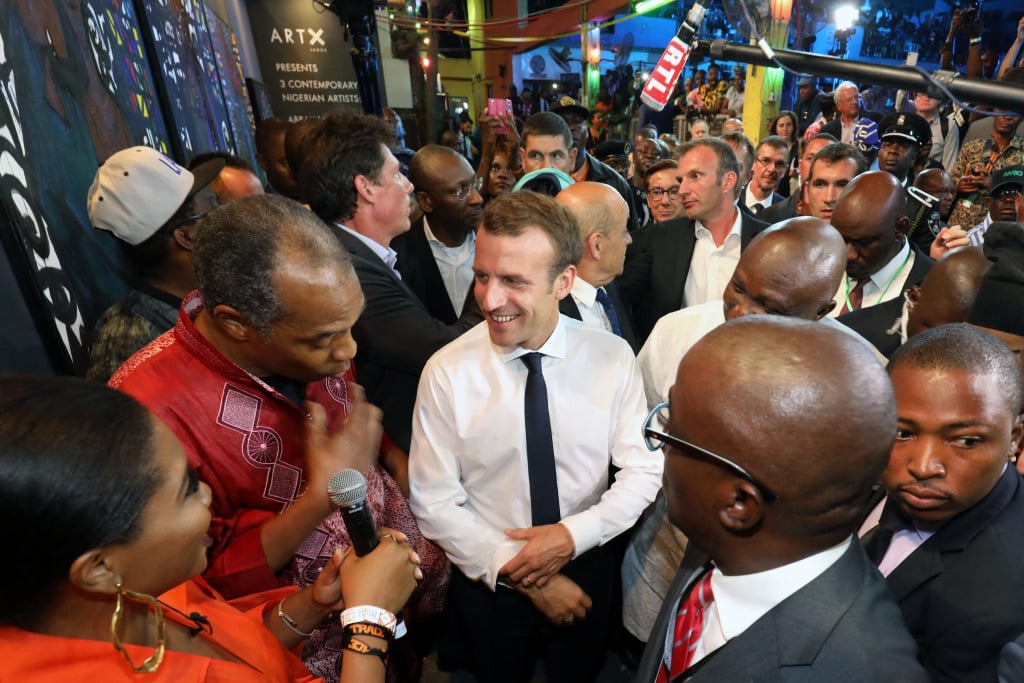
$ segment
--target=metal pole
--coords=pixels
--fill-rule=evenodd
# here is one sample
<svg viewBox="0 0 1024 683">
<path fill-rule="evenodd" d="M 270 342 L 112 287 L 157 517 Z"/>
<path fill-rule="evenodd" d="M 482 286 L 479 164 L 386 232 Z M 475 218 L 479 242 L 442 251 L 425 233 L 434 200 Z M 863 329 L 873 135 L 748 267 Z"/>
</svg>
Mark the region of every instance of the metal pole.
<svg viewBox="0 0 1024 683">
<path fill-rule="evenodd" d="M 945 97 L 923 74 L 906 65 L 892 66 L 797 51 L 779 49 L 774 51 L 778 62 L 798 72 L 832 78 L 837 77 L 853 81 L 923 92 L 936 97 Z M 970 78 L 954 72 L 934 71 L 933 77 L 959 99 L 975 104 L 983 104 L 1018 113 L 1024 113 L 1024 86 L 977 78 Z M 721 39 L 712 41 L 700 40 L 694 45 L 692 54 L 765 66 L 774 65 L 758 47 L 731 43 Z"/>
</svg>

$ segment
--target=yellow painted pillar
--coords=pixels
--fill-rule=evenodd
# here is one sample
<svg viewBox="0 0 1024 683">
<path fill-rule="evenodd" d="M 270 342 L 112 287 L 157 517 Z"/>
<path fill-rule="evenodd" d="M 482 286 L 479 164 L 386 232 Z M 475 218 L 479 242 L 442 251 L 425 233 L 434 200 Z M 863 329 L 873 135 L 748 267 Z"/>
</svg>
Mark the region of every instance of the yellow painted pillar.
<svg viewBox="0 0 1024 683">
<path fill-rule="evenodd" d="M 779 68 L 748 65 L 743 115 L 744 131 L 756 145 L 760 139 L 767 136 L 769 122 L 778 115 L 784 72 Z M 793 0 L 768 0 L 772 17 L 766 37 L 768 44 L 774 48 L 786 48 Z"/>
<path fill-rule="evenodd" d="M 487 86 L 490 82 L 486 75 L 486 53 L 482 50 L 476 49 L 471 51 L 471 57 L 473 80 L 472 84 L 473 90 L 471 101 L 472 116 L 474 120 L 486 113 Z M 467 17 L 469 24 L 469 28 L 467 32 L 471 38 L 470 43 L 471 48 L 481 48 L 483 44 L 480 40 L 483 36 L 482 22 L 487 18 L 484 9 L 484 0 L 468 0 L 467 5 Z"/>
</svg>

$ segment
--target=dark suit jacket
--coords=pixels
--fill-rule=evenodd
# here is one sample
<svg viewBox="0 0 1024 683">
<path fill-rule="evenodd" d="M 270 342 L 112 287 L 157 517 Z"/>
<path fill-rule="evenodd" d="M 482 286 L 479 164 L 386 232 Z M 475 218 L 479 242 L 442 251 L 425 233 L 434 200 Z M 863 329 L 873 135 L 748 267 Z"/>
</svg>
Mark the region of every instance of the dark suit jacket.
<svg viewBox="0 0 1024 683">
<path fill-rule="evenodd" d="M 623 338 L 631 347 L 635 353 L 639 353 L 639 346 L 634 332 L 630 313 L 622 299 L 614 281 L 605 287 L 616 313 Z M 559 301 L 559 309 L 562 314 L 581 321 L 581 315 L 577 305 L 571 294 Z"/>
<path fill-rule="evenodd" d="M 818 133 L 825 133 L 833 135 L 837 140 L 842 141 L 842 127 L 841 116 L 837 114 L 833 120 L 825 124 Z M 868 118 L 878 123 L 881 119 L 883 115 L 879 112 L 861 109 L 857 116 L 858 120 L 862 118 Z"/>
<path fill-rule="evenodd" d="M 452 305 L 432 251 L 426 237 L 422 217 L 412 224 L 410 231 L 395 238 L 391 245 L 397 254 L 396 267 L 402 276 L 402 281 L 426 307 L 433 317 L 448 325 L 455 322 L 458 318 Z"/>
<path fill-rule="evenodd" d="M 771 225 L 790 218 L 796 217 L 796 202 L 799 194 L 788 197 L 785 201 L 774 203 L 763 211 L 759 219 Z"/>
<path fill-rule="evenodd" d="M 915 647 L 886 588 L 884 580 L 867 558 L 859 544 L 854 542 L 834 565 L 804 587 L 777 605 L 743 632 L 689 671 L 693 683 L 794 681 L 847 683 L 892 682 L 910 683 L 928 680 L 915 657 Z M 655 680 L 664 650 L 664 635 L 674 622 L 673 608 L 678 597 L 687 593 L 692 582 L 701 572 L 694 573 L 687 568 L 685 564 L 671 586 L 640 663 L 635 683 L 648 683 Z"/>
<path fill-rule="evenodd" d="M 636 196 L 627 180 L 615 170 L 587 152 L 587 158 L 589 170 L 585 181 L 598 182 L 609 185 L 619 193 L 627 203 L 629 210 L 629 220 L 627 226 L 628 231 L 632 232 L 640 226 L 642 221 L 642 212 L 638 204 Z"/>
<path fill-rule="evenodd" d="M 739 205 L 741 209 L 745 209 L 753 216 L 760 220 L 764 221 L 763 214 L 769 209 L 787 201 L 788 198 L 774 191 L 772 193 L 772 202 L 770 206 L 762 210 L 762 216 L 757 216 L 752 209 L 745 204 L 746 194 L 747 188 L 745 187 L 741 192 Z M 786 179 L 788 183 L 788 175 Z"/>
<path fill-rule="evenodd" d="M 339 227 L 331 225 L 333 232 L 350 255 L 366 301 L 365 308 L 352 331 L 358 347 L 355 363 L 358 381 L 366 390 L 369 401 L 382 409 L 384 429 L 398 446 L 408 451 L 411 437 L 412 412 L 420 374 L 425 363 L 433 353 L 482 320 L 482 315 L 474 300 L 468 300 L 462 316 L 451 325 L 446 325 L 432 315 L 406 284 L 367 246 Z"/>
<path fill-rule="evenodd" d="M 887 582 L 919 647 L 919 656 L 934 681 L 969 683 L 976 681 L 994 681 L 1001 648 L 1024 632 L 1024 520 L 1024 482 L 1011 463 L 990 493 L 975 505 L 950 520 L 900 564 L 887 578 Z"/>
<path fill-rule="evenodd" d="M 633 241 L 627 251 L 625 270 L 616 281 L 624 300 L 631 308 L 634 327 L 639 343 L 644 342 L 659 318 L 666 314 L 684 307 L 684 287 L 696 242 L 695 221 L 684 217 L 644 226 L 633 234 Z M 768 225 L 741 211 L 741 248 L 745 249 L 750 240 Z"/>
<path fill-rule="evenodd" d="M 900 336 L 887 334 L 897 319 L 901 317 L 904 298 L 902 294 L 915 285 L 920 283 L 935 264 L 933 260 L 911 242 L 910 246 L 915 255 L 914 264 L 901 290 L 900 295 L 889 301 L 838 316 L 836 320 L 855 330 L 874 345 L 884 356 L 889 357 L 900 344 Z M 837 302 L 837 306 L 842 306 L 842 302 Z"/>
</svg>

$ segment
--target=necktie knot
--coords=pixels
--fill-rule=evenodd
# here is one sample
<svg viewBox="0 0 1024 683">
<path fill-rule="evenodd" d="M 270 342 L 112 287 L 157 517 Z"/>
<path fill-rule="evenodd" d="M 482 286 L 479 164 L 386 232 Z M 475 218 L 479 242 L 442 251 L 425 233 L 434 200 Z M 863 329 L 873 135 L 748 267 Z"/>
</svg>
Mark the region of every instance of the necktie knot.
<svg viewBox="0 0 1024 683">
<path fill-rule="evenodd" d="M 765 208 L 762 203 L 758 202 L 759 203 L 755 203 L 751 209 L 754 214 L 759 216 Z"/>
<path fill-rule="evenodd" d="M 542 362 L 543 354 L 536 352 L 531 352 L 520 357 L 522 361 L 526 366 L 531 374 L 536 373 L 542 373 Z"/>
</svg>

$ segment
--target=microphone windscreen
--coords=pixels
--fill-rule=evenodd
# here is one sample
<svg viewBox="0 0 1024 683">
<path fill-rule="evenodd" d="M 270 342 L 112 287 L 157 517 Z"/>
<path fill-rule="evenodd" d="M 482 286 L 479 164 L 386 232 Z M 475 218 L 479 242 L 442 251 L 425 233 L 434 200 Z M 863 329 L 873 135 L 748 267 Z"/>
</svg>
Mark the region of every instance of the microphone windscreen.
<svg viewBox="0 0 1024 683">
<path fill-rule="evenodd" d="M 328 493 L 332 502 L 340 507 L 348 507 L 365 501 L 367 488 L 366 480 L 359 471 L 352 469 L 345 469 L 333 474 L 328 483 Z"/>
</svg>

